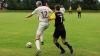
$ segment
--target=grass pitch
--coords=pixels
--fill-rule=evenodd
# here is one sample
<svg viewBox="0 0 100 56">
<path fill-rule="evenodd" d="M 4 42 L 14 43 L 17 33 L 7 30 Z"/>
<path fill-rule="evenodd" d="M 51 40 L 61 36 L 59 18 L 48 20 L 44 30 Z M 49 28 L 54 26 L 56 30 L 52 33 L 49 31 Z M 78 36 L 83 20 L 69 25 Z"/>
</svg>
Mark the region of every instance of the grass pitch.
<svg viewBox="0 0 100 56">
<path fill-rule="evenodd" d="M 0 12 L 0 56 L 35 56 L 36 51 L 35 42 L 35 36 L 38 25 L 38 20 L 36 16 L 34 16 L 33 15 L 32 20 L 24 21 L 25 17 L 28 13 L 26 12 Z M 77 15 L 78 14 L 74 13 L 69 17 L 68 13 L 65 13 L 65 21 L 64 23 L 66 28 L 67 34 L 67 39 L 69 43 L 73 46 L 74 50 L 74 54 L 72 56 L 100 56 L 100 13 L 82 13 L 82 18 L 78 20 Z M 64 49 L 65 47 L 66 52 L 65 54 L 61 55 L 59 49 L 57 49 L 53 43 L 53 42 L 52 38 L 53 39 L 52 35 L 54 30 L 54 22 L 52 22 L 54 21 L 50 22 L 50 27 L 45 31 L 44 40 L 45 44 L 41 46 L 41 49 L 42 51 L 40 56 L 67 56 L 71 56 L 68 49 L 69 48 L 66 48 L 67 47 L 63 45 Z M 33 47 L 31 48 L 25 48 L 25 44 L 29 41 L 31 41 L 33 43 Z M 60 44 L 62 44 L 60 40 L 62 39 L 59 39 Z"/>
</svg>

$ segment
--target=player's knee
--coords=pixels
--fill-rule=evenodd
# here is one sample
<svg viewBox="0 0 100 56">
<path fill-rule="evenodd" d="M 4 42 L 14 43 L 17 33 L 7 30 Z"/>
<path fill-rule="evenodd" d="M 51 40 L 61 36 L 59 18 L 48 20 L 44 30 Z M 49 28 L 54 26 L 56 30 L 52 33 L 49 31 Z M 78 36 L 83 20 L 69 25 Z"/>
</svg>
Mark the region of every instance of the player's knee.
<svg viewBox="0 0 100 56">
<path fill-rule="evenodd" d="M 40 40 L 40 38 L 36 38 L 35 40 Z"/>
<path fill-rule="evenodd" d="M 36 36 L 36 40 L 39 40 L 40 39 L 40 35 L 38 33 Z"/>
</svg>

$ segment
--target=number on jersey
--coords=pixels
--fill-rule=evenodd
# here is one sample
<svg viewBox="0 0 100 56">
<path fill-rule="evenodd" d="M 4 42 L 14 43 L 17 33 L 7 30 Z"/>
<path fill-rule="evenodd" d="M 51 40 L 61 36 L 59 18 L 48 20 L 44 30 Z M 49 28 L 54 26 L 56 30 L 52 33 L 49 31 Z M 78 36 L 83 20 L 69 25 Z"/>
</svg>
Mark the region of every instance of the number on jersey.
<svg viewBox="0 0 100 56">
<path fill-rule="evenodd" d="M 42 14 L 43 19 L 44 18 L 48 18 L 47 13 L 47 11 L 43 11 L 41 12 Z"/>
<path fill-rule="evenodd" d="M 64 16 L 60 15 L 61 20 L 61 24 L 63 21 L 63 17 Z"/>
</svg>

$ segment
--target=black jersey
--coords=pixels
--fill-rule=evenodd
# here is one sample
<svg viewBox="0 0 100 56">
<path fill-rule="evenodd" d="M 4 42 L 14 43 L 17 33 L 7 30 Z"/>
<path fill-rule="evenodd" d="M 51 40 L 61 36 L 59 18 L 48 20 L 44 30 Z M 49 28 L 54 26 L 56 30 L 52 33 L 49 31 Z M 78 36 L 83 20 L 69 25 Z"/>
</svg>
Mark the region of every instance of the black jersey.
<svg viewBox="0 0 100 56">
<path fill-rule="evenodd" d="M 54 35 L 52 35 L 56 38 L 59 38 L 60 35 L 64 40 L 66 36 L 66 33 L 65 28 L 63 23 L 64 19 L 63 14 L 60 12 L 55 12 L 55 17 L 56 15 L 55 22 L 55 28 Z"/>
<path fill-rule="evenodd" d="M 56 19 L 55 20 L 55 27 L 62 26 L 63 24 L 64 18 L 62 13 L 60 12 L 55 12 Z"/>
</svg>

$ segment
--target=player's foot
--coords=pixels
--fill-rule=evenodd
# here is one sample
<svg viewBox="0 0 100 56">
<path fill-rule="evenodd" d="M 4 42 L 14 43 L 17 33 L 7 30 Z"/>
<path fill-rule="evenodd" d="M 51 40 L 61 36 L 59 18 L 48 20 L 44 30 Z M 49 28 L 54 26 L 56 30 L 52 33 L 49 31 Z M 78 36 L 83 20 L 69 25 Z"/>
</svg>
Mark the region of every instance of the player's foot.
<svg viewBox="0 0 100 56">
<path fill-rule="evenodd" d="M 44 45 L 44 42 L 41 42 L 41 45 Z"/>
<path fill-rule="evenodd" d="M 71 45 L 69 48 L 70 49 L 70 53 L 73 54 L 73 49 Z"/>
<path fill-rule="evenodd" d="M 65 50 L 61 50 L 61 54 L 64 54 L 65 52 Z"/>
<path fill-rule="evenodd" d="M 39 55 L 41 52 L 42 51 L 38 50 L 37 49 L 36 56 L 40 56 Z"/>
</svg>

